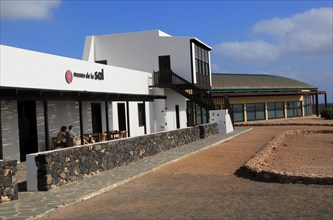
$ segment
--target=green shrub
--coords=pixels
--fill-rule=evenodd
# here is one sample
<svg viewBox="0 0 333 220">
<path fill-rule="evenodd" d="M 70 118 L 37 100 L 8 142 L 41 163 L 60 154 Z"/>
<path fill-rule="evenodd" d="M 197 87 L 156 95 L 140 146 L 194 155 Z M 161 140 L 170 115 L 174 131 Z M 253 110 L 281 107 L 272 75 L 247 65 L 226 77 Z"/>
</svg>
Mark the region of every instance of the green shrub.
<svg viewBox="0 0 333 220">
<path fill-rule="evenodd" d="M 329 107 L 331 108 L 325 108 L 321 113 L 321 117 L 325 119 L 333 119 L 333 108 Z"/>
</svg>

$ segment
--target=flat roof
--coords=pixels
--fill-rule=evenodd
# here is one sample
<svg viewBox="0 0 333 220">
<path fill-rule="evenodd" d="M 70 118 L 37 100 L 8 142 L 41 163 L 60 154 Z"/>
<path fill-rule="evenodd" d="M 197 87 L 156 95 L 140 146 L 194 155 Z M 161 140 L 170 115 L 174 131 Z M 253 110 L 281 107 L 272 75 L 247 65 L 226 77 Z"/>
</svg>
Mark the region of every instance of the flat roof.
<svg viewBox="0 0 333 220">
<path fill-rule="evenodd" d="M 146 101 L 151 102 L 157 99 L 166 99 L 167 97 L 163 95 L 152 95 L 128 94 L 116 93 L 98 92 L 76 91 L 67 91 L 55 90 L 37 89 L 15 88 L 4 87 L 0 87 L 0 100 L 33 100 L 56 101 Z"/>
<path fill-rule="evenodd" d="M 241 74 L 219 73 L 212 73 L 212 83 L 211 92 L 251 92 L 274 91 L 307 91 L 316 91 L 319 89 L 316 87 L 300 81 L 285 77 L 273 75 L 255 74 Z"/>
</svg>

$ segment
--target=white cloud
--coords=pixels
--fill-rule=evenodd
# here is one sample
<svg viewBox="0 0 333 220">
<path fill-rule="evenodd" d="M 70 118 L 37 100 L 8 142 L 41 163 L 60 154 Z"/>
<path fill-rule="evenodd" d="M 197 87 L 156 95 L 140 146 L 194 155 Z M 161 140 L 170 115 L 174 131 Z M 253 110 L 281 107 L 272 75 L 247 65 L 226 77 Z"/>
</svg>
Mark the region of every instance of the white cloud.
<svg viewBox="0 0 333 220">
<path fill-rule="evenodd" d="M 229 59 L 229 60 L 244 63 L 263 63 L 274 60 L 279 56 L 279 49 L 275 46 L 264 41 L 256 40 L 257 41 L 234 42 L 224 42 L 214 47 L 214 51 L 219 54 Z"/>
<path fill-rule="evenodd" d="M 252 32 L 256 34 L 259 33 L 269 33 L 278 37 L 282 37 L 286 32 L 290 31 L 293 27 L 293 23 L 288 19 L 272 18 L 274 19 L 268 20 L 263 20 L 256 23 L 252 28 Z"/>
<path fill-rule="evenodd" d="M 229 70 L 222 68 L 219 64 L 215 63 L 212 62 L 211 65 L 211 69 L 212 73 L 222 73 L 229 72 Z"/>
<path fill-rule="evenodd" d="M 284 53 L 291 53 L 308 56 L 332 54 L 333 44 L 332 45 L 333 37 L 333 8 L 319 8 L 309 10 L 302 13 L 296 14 L 288 18 L 274 18 L 270 20 L 266 20 L 260 21 L 253 26 L 252 32 L 257 34 L 262 33 L 270 34 L 275 37 L 278 45 Z"/>
<path fill-rule="evenodd" d="M 287 56 L 302 56 L 307 57 L 324 56 L 328 56 L 332 57 L 333 45 L 333 8 L 319 8 L 317 9 L 312 9 L 292 16 L 287 18 L 278 18 L 276 17 L 269 20 L 263 20 L 254 24 L 251 30 L 256 36 L 257 39 L 252 41 L 236 42 L 223 42 L 214 47 L 216 53 L 235 62 L 244 63 L 261 63 L 273 61 L 279 58 Z M 261 34 L 272 36 L 271 43 L 261 40 L 260 41 Z"/>
<path fill-rule="evenodd" d="M 0 13 L 1 19 L 15 20 L 24 19 L 32 19 L 41 20 L 49 17 L 51 14 L 52 9 L 56 8 L 60 5 L 61 1 L 62 0 L 1 0 L 0 3 Z"/>
</svg>

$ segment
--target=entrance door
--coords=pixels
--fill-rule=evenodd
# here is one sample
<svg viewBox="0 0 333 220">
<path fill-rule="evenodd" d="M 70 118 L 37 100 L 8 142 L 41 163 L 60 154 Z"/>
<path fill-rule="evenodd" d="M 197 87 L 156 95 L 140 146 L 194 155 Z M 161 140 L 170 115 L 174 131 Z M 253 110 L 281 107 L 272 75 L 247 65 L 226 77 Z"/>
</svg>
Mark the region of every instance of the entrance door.
<svg viewBox="0 0 333 220">
<path fill-rule="evenodd" d="M 168 76 L 170 76 L 169 71 L 171 70 L 171 66 L 170 57 L 169 55 L 165 56 L 159 56 L 159 70 L 161 74 L 161 79 L 159 80 L 163 81 L 160 83 L 169 83 L 171 81 L 171 77 Z"/>
<path fill-rule="evenodd" d="M 159 56 L 159 71 L 164 71 L 171 70 L 171 66 L 170 57 L 169 55 L 165 56 Z"/>
<path fill-rule="evenodd" d="M 18 101 L 17 103 L 18 115 L 19 132 L 20 154 L 20 160 L 21 162 L 26 160 L 26 155 L 31 153 L 35 153 L 38 152 L 37 128 L 36 113 L 36 105 L 35 101 Z"/>
<path fill-rule="evenodd" d="M 119 103 L 117 104 L 118 116 L 118 123 L 119 131 L 127 130 L 126 129 L 126 119 L 125 108 L 125 104 L 123 103 Z"/>
<path fill-rule="evenodd" d="M 93 133 L 102 133 L 102 123 L 101 108 L 101 104 L 99 103 L 91 103 L 92 119 L 92 125 Z"/>
<path fill-rule="evenodd" d="M 176 118 L 176 126 L 178 130 L 180 127 L 180 122 L 179 109 L 179 105 L 177 105 L 175 106 Z"/>
<path fill-rule="evenodd" d="M 195 124 L 195 110 L 193 106 L 194 105 L 193 102 L 189 101 L 186 102 L 187 106 L 187 126 L 194 126 Z"/>
</svg>

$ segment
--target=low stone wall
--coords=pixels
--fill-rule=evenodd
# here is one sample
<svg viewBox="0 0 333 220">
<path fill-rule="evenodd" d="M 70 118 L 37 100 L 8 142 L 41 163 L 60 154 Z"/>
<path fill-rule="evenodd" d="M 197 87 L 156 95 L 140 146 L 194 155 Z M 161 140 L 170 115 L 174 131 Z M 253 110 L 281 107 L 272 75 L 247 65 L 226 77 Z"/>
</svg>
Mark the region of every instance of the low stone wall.
<svg viewBox="0 0 333 220">
<path fill-rule="evenodd" d="M 201 136 L 206 137 L 218 133 L 218 125 L 214 123 L 165 132 L 156 133 L 148 135 L 123 139 L 114 140 L 92 144 L 56 150 L 30 155 L 27 158 L 27 162 L 30 163 L 32 155 L 36 165 L 36 170 L 28 168 L 33 172 L 37 172 L 37 190 L 44 191 L 99 173 L 143 158 L 164 151 L 199 140 Z M 31 178 L 31 171 L 28 170 L 28 190 L 34 190 L 29 181 Z M 202 130 L 203 135 L 199 135 Z M 26 164 L 30 167 L 32 165 Z"/>
<path fill-rule="evenodd" d="M 215 135 L 219 133 L 218 128 L 218 124 L 216 123 L 209 123 L 211 124 L 199 125 L 198 128 L 199 126 L 200 138 L 206 138 L 212 135 Z"/>
<path fill-rule="evenodd" d="M 286 137 L 294 135 L 302 134 L 319 133 L 327 133 L 331 134 L 333 131 L 331 130 L 290 130 L 282 133 L 282 134 L 275 137 L 270 141 L 259 151 L 249 160 L 245 163 L 243 167 L 249 175 L 253 178 L 257 180 L 269 182 L 290 183 L 318 184 L 327 185 L 333 185 L 333 176 L 324 176 L 308 175 L 304 174 L 300 175 L 285 171 L 281 171 L 265 168 L 265 162 L 266 158 L 278 147 Z"/>
<path fill-rule="evenodd" d="M 0 203 L 7 202 L 13 200 L 17 200 L 18 198 L 18 189 L 17 182 L 15 177 L 17 170 L 17 160 L 0 160 Z"/>
</svg>

